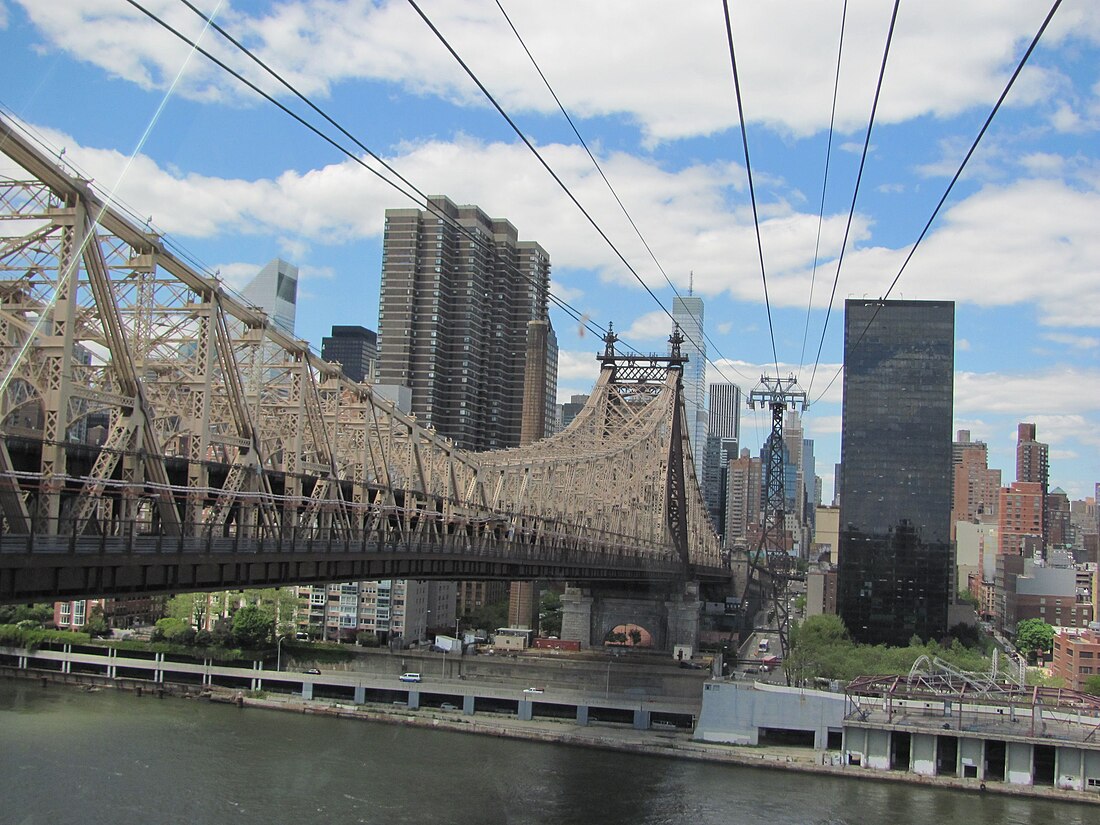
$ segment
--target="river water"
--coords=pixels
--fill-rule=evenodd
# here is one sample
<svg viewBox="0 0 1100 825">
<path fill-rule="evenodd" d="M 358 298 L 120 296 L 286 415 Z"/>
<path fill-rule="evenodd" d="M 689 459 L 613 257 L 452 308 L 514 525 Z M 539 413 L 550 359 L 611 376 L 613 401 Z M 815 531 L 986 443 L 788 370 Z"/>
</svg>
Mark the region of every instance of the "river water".
<svg viewBox="0 0 1100 825">
<path fill-rule="evenodd" d="M 1078 825 L 1100 821 L 1100 808 L 1072 803 L 1022 799 L 643 756 L 199 702 L 138 696 L 107 689 L 91 693 L 52 685 L 0 680 L 0 824 L 41 825 L 71 822 L 148 825 L 152 823 L 292 825 L 340 823 L 538 824 L 653 825 L 657 823 L 866 825 L 885 824 L 970 825 L 1032 823 Z"/>
</svg>

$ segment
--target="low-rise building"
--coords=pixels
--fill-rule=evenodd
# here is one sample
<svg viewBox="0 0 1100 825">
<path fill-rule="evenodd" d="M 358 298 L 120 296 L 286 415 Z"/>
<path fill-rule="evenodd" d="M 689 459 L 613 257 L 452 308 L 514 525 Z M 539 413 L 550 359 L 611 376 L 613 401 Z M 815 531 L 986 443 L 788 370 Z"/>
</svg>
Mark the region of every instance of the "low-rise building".
<svg viewBox="0 0 1100 825">
<path fill-rule="evenodd" d="M 1065 680 L 1065 687 L 1075 690 L 1084 690 L 1084 683 L 1092 676 L 1100 674 L 1100 633 L 1096 630 L 1072 630 L 1064 629 L 1055 634 L 1053 646 L 1052 674 Z"/>
</svg>

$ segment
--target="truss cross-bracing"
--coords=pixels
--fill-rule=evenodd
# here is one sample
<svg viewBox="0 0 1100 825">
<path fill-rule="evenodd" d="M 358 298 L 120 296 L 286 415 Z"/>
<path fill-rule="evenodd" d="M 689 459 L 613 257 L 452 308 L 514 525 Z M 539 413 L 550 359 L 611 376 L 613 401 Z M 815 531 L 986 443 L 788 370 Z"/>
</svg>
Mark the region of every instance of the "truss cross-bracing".
<svg viewBox="0 0 1100 825">
<path fill-rule="evenodd" d="M 216 541 L 251 550 L 322 545 L 349 558 L 362 551 L 438 553 L 451 560 L 422 566 L 425 576 L 490 570 L 466 563 L 470 555 L 496 553 L 501 577 L 543 574 L 550 559 L 577 575 L 588 568 L 610 575 L 685 577 L 695 572 L 719 576 L 718 542 L 704 515 L 683 420 L 680 356 L 639 358 L 615 356 L 613 336 L 608 340 L 599 380 L 587 407 L 564 433 L 520 449 L 477 454 L 465 452 L 313 354 L 308 347 L 173 252 L 162 238 L 130 218 L 0 118 L 0 148 L 26 175 L 0 181 L 0 537 L 8 551 L 24 536 L 27 552 L 66 537 L 71 554 L 98 543 L 99 551 L 148 545 L 209 551 Z M 16 566 L 0 564 L 0 598 L 18 598 Z M 281 559 L 264 565 L 262 577 L 289 581 L 300 569 Z M 399 570 L 401 566 L 350 567 L 316 565 L 314 579 L 343 575 L 348 570 Z M 221 560 L 218 573 L 200 581 L 196 562 L 188 583 L 211 587 L 228 580 Z M 87 587 L 112 592 L 106 561 Z M 181 589 L 188 581 L 149 583 L 149 589 Z"/>
</svg>

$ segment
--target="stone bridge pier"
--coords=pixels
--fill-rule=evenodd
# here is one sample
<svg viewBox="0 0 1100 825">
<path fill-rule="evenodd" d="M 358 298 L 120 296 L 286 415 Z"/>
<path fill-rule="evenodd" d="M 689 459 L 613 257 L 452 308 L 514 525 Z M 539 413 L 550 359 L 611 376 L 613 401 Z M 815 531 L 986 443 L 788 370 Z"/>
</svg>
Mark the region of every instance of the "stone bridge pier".
<svg viewBox="0 0 1100 825">
<path fill-rule="evenodd" d="M 580 641 L 582 649 L 593 647 L 601 648 L 617 627 L 636 626 L 646 633 L 652 649 L 671 651 L 678 645 L 687 645 L 693 651 L 698 650 L 701 607 L 698 582 L 686 582 L 679 585 L 672 584 L 662 588 L 641 590 L 612 585 L 568 586 L 561 598 L 563 611 L 561 639 Z"/>
</svg>

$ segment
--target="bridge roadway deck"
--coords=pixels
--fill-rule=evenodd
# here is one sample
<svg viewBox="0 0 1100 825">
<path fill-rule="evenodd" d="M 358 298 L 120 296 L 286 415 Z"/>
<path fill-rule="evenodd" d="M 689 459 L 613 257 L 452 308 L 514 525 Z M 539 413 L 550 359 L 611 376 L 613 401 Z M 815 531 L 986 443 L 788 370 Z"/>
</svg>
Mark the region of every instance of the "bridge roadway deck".
<svg viewBox="0 0 1100 825">
<path fill-rule="evenodd" d="M 466 546 L 453 536 L 440 543 L 396 544 L 392 542 L 298 539 L 257 539 L 149 536 L 122 537 L 9 535 L 0 536 L 0 602 L 23 602 L 74 598 L 134 595 L 384 579 L 501 580 L 638 581 L 725 580 L 729 572 L 714 568 L 687 571 L 677 562 L 619 548 L 597 550 L 578 547 L 546 547 L 505 540 L 483 540 Z"/>
</svg>

